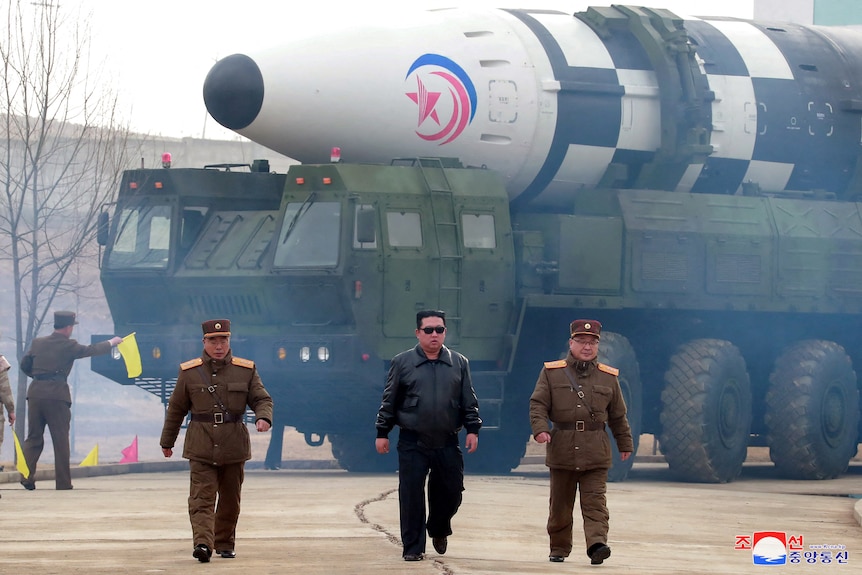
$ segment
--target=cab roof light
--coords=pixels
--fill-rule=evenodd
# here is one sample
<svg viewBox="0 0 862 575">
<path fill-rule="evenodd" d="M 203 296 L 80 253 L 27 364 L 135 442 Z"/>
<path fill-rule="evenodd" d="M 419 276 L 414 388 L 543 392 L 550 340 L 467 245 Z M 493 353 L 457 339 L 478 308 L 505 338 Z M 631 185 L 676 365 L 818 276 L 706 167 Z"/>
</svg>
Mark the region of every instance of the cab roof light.
<svg viewBox="0 0 862 575">
<path fill-rule="evenodd" d="M 323 177 L 322 181 L 324 185 L 328 185 L 331 184 L 331 178 L 329 177 Z"/>
<path fill-rule="evenodd" d="M 295 180 L 296 184 L 301 185 L 302 185 L 306 182 L 305 181 L 304 177 L 296 177 Z"/>
<path fill-rule="evenodd" d="M 129 184 L 129 188 L 134 190 L 138 188 L 138 186 L 137 182 L 130 182 Z"/>
</svg>

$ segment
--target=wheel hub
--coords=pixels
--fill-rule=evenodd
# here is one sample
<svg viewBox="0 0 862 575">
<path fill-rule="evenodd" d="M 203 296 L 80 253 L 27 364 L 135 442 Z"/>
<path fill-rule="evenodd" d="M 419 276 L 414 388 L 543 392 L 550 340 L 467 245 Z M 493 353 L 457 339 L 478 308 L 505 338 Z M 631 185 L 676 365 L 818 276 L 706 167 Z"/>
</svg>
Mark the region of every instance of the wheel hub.
<svg viewBox="0 0 862 575">
<path fill-rule="evenodd" d="M 829 387 L 824 395 L 821 411 L 821 427 L 823 435 L 827 442 L 831 447 L 835 447 L 840 446 L 844 428 L 844 411 L 846 399 L 841 388 L 833 383 Z"/>
<path fill-rule="evenodd" d="M 718 425 L 720 438 L 725 447 L 731 448 L 736 444 L 740 426 L 740 403 L 739 390 L 734 382 L 728 382 L 723 388 L 719 402 Z"/>
</svg>

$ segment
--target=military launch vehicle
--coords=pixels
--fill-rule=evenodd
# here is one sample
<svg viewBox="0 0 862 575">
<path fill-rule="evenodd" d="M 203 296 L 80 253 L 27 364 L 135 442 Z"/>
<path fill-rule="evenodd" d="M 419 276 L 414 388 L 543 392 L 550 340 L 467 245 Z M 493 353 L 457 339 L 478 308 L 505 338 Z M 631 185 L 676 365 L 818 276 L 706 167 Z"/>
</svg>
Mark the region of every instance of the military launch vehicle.
<svg viewBox="0 0 862 575">
<path fill-rule="evenodd" d="M 337 36 L 293 39 L 279 49 L 225 57 L 211 68 L 203 95 L 212 118 L 243 135 L 303 163 L 280 175 L 266 168 L 129 170 L 124 176 L 116 206 L 104 215 L 102 281 L 118 333 L 136 332 L 143 356 L 143 376 L 129 381 L 116 360 L 93 358 L 93 369 L 118 381 L 169 396 L 180 362 L 200 354 L 199 321 L 218 316 L 232 319 L 234 354 L 254 359 L 275 400 L 277 424 L 295 427 L 314 446 L 328 437 L 340 465 L 355 472 L 396 468 L 395 458 L 375 454 L 373 424 L 390 357 L 414 344 L 415 311 L 442 308 L 448 316 L 447 345 L 469 356 L 484 425 L 478 451 L 465 459 L 468 471 L 505 472 L 519 465 L 529 439 L 528 399 L 544 361 L 559 359 L 566 349 L 567 327 L 573 318 L 596 318 L 604 324 L 600 360 L 619 369 L 633 432 L 655 434 L 672 471 L 683 480 L 726 483 L 739 475 L 749 445 L 768 445 L 774 465 L 787 477 L 821 479 L 844 473 L 860 442 L 859 368 L 862 364 L 862 31 L 716 18 L 681 18 L 665 10 L 618 6 L 592 8 L 573 15 L 555 11 L 450 9 L 421 13 L 401 24 L 341 31 Z M 624 479 L 632 461 L 615 460 L 610 479 Z M 278 440 L 267 459 L 281 455 Z"/>
</svg>

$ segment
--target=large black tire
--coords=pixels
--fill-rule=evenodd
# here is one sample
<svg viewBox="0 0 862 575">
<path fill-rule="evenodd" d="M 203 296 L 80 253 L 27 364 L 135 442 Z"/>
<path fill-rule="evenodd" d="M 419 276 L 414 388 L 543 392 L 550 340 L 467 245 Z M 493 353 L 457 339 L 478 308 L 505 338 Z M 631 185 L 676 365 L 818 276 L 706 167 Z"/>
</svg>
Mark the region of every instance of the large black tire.
<svg viewBox="0 0 862 575">
<path fill-rule="evenodd" d="M 662 401 L 660 445 L 672 472 L 684 481 L 722 483 L 731 481 L 739 475 L 746 457 L 752 414 L 752 401 L 749 377 L 743 357 L 737 348 L 727 340 L 701 339 L 682 344 L 671 358 L 669 368 L 665 375 L 665 387 L 662 393 Z"/>
<path fill-rule="evenodd" d="M 856 375 L 850 358 L 841 346 L 831 341 L 808 340 L 794 343 L 779 357 L 769 378 L 770 386 L 766 396 L 766 410 L 765 419 L 770 456 L 778 471 L 785 477 L 797 479 L 827 479 L 836 477 L 845 471 L 857 448 L 859 415 L 859 395 Z"/>
<path fill-rule="evenodd" d="M 618 377 L 627 408 L 627 416 L 632 433 L 634 444 L 634 451 L 631 457 L 626 461 L 620 461 L 619 452 L 611 430 L 607 430 L 612 445 L 613 459 L 612 465 L 608 475 L 608 480 L 616 482 L 625 480 L 634 462 L 634 454 L 637 452 L 642 423 L 642 385 L 640 377 L 639 367 L 634 350 L 626 338 L 616 333 L 606 332 L 601 335 L 601 344 L 599 350 L 599 362 L 618 368 L 620 373 Z"/>
<path fill-rule="evenodd" d="M 342 469 L 351 472 L 390 473 L 398 470 L 398 454 L 396 449 L 398 434 L 397 430 L 393 430 L 390 434 L 390 452 L 386 454 L 377 454 L 375 447 L 375 438 L 367 433 L 345 434 L 328 434 L 331 445 L 333 455 Z"/>
</svg>

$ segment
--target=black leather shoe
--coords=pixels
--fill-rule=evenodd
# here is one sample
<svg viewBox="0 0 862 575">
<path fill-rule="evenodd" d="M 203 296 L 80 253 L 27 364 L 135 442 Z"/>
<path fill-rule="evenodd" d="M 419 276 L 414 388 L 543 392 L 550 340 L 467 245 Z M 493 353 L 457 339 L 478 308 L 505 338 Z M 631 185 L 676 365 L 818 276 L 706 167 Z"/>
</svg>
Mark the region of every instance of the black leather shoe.
<svg viewBox="0 0 862 575">
<path fill-rule="evenodd" d="M 193 556 L 199 561 L 203 563 L 209 562 L 212 552 L 208 545 L 204 544 L 198 544 L 194 546 Z"/>
<path fill-rule="evenodd" d="M 557 555 L 550 555 L 549 557 L 549 561 L 552 562 L 564 562 L 565 558 L 563 556 Z"/>
<path fill-rule="evenodd" d="M 231 559 L 236 557 L 236 554 L 234 550 L 216 550 L 216 553 L 222 557 L 222 558 Z"/>
<path fill-rule="evenodd" d="M 591 546 L 588 554 L 591 560 L 591 564 L 596 565 L 602 564 L 604 560 L 608 558 L 611 554 L 611 549 L 606 544 L 598 543 Z"/>
<path fill-rule="evenodd" d="M 448 544 L 447 537 L 443 535 L 443 537 L 432 537 L 432 543 L 435 550 L 438 554 L 443 555 L 446 553 Z"/>
<path fill-rule="evenodd" d="M 35 490 L 36 487 L 34 482 L 32 482 L 25 480 L 20 481 L 20 483 L 25 489 L 30 491 Z"/>
<path fill-rule="evenodd" d="M 419 561 L 423 560 L 423 555 L 421 554 L 407 554 L 403 556 L 404 561 Z"/>
</svg>

